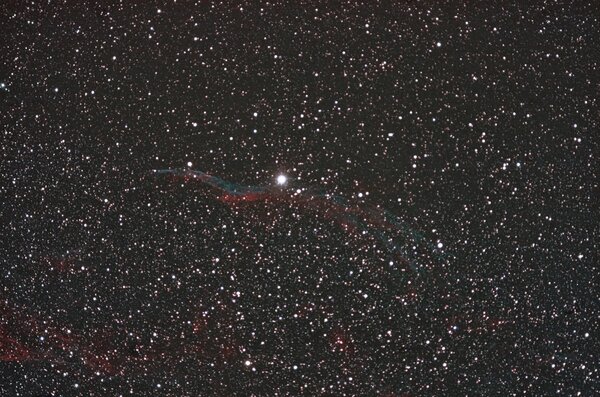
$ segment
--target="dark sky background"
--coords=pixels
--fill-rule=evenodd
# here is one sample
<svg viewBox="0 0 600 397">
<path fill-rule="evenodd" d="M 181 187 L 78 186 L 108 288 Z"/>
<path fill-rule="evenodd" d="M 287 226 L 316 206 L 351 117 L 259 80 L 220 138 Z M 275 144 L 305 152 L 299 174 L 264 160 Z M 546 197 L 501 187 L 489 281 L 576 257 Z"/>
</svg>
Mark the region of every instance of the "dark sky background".
<svg viewBox="0 0 600 397">
<path fill-rule="evenodd" d="M 219 2 L 202 1 L 98 3 L 10 1 L 0 9 L 0 201 L 0 396 L 282 396 L 595 395 L 600 393 L 599 338 L 599 154 L 600 22 L 594 2 L 558 3 L 535 1 L 526 6 L 461 5 L 457 2 Z M 222 196 L 248 186 L 268 192 L 262 199 L 232 202 Z M 224 180 L 225 189 L 188 178 L 190 168 Z M 373 220 L 382 212 L 394 215 L 395 227 Z M 278 174 L 288 177 L 284 186 L 275 185 Z M 152 170 L 171 170 L 163 178 Z"/>
</svg>

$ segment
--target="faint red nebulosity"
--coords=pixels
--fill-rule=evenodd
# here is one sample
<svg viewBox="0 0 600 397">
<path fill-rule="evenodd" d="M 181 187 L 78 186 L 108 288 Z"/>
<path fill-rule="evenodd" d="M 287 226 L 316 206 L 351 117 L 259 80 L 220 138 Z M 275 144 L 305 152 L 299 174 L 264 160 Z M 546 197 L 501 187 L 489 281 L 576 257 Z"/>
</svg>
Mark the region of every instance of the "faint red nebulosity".
<svg viewBox="0 0 600 397">
<path fill-rule="evenodd" d="M 167 335 L 148 344 L 135 346 L 135 352 L 119 348 L 118 338 L 125 330 L 119 327 L 113 328 L 106 326 L 100 329 L 90 330 L 84 333 L 77 333 L 77 329 L 56 326 L 53 321 L 40 319 L 15 306 L 11 306 L 5 300 L 0 300 L 0 361 L 20 363 L 34 361 L 56 365 L 62 368 L 67 361 L 67 356 L 81 363 L 90 371 L 112 376 L 122 376 L 146 371 L 149 365 L 158 362 L 164 364 L 179 362 L 183 354 L 200 362 L 215 362 L 221 369 L 231 364 L 238 359 L 242 350 L 234 335 L 224 334 L 216 344 L 211 336 L 218 330 L 230 329 L 226 324 L 233 322 L 226 306 L 222 302 L 219 306 L 221 322 L 209 321 L 199 313 L 192 323 L 192 333 L 181 333 L 181 337 L 177 338 Z"/>
<path fill-rule="evenodd" d="M 341 352 L 347 354 L 354 353 L 354 345 L 351 337 L 346 330 L 341 327 L 337 327 L 331 331 L 329 338 L 329 343 L 332 351 L 337 352 Z"/>
<path fill-rule="evenodd" d="M 300 190 L 294 191 L 270 187 L 255 187 L 235 185 L 200 171 L 174 169 L 155 171 L 160 175 L 166 175 L 167 180 L 181 181 L 186 182 L 193 181 L 208 188 L 208 194 L 225 204 L 235 209 L 241 209 L 243 205 L 255 203 L 270 203 L 309 209 L 321 217 L 335 224 L 343 230 L 368 246 L 372 246 L 373 240 L 377 240 L 386 246 L 396 263 L 416 270 L 397 248 L 388 242 L 406 236 L 414 237 L 419 235 L 418 240 L 424 239 L 421 234 L 413 231 L 395 216 L 380 208 L 367 205 L 360 200 L 348 200 L 338 196 L 318 193 L 312 194 L 308 191 Z M 268 217 L 282 208 L 278 207 L 269 209 L 265 208 L 268 221 L 264 226 L 270 229 L 278 217 Z M 253 220 L 264 220 L 265 216 L 253 216 Z M 254 212 L 259 209 L 253 207 Z M 420 265 L 421 269 L 427 268 Z M 371 229 L 376 229 L 371 233 Z"/>
<path fill-rule="evenodd" d="M 237 347 L 234 343 L 233 341 L 227 341 L 222 344 L 220 350 L 222 358 L 226 361 L 237 356 L 238 352 L 238 348 Z"/>
<path fill-rule="evenodd" d="M 114 375 L 119 372 L 114 364 L 111 360 L 107 352 L 102 353 L 93 351 L 84 351 L 83 356 L 84 362 L 91 370 L 100 372 L 109 375 Z"/>
<path fill-rule="evenodd" d="M 79 342 L 77 337 L 69 331 L 65 332 L 65 331 L 54 329 L 51 334 L 51 340 L 55 341 L 56 345 L 63 350 L 69 350 Z"/>
<path fill-rule="evenodd" d="M 247 203 L 261 201 L 267 201 L 271 195 L 265 192 L 248 192 L 241 194 L 232 194 L 226 193 L 219 196 L 218 197 L 219 200 L 224 203 L 231 204 Z"/>
<path fill-rule="evenodd" d="M 0 310 L 2 320 L 4 324 L 0 324 L 0 361 L 12 361 L 16 362 L 37 361 L 60 364 L 64 362 L 64 353 L 69 352 L 79 352 L 84 363 L 92 370 L 108 374 L 113 374 L 117 373 L 114 363 L 110 360 L 110 348 L 107 344 L 114 339 L 112 334 L 103 333 L 90 341 L 75 335 L 72 331 L 53 325 L 51 321 L 39 319 L 15 307 L 10 306 L 4 301 L 0 301 Z M 33 343 L 37 340 L 43 340 L 43 346 Z"/>
<path fill-rule="evenodd" d="M 410 302 L 414 301 L 419 297 L 418 292 L 416 288 L 410 285 L 402 295 L 396 295 L 394 298 L 403 302 Z"/>
<path fill-rule="evenodd" d="M 74 265 L 74 260 L 70 258 L 51 258 L 53 259 L 49 259 L 50 265 L 51 267 L 59 272 L 63 273 L 71 269 Z"/>
<path fill-rule="evenodd" d="M 195 334 L 199 334 L 204 330 L 205 330 L 207 326 L 207 320 L 199 315 L 198 315 L 193 322 L 192 327 L 193 333 Z"/>
<path fill-rule="evenodd" d="M 49 267 L 50 270 L 56 271 L 60 273 L 71 273 L 79 270 L 77 265 L 81 258 L 80 251 L 76 251 L 62 256 L 48 256 L 41 258 L 41 263 L 45 266 Z"/>
<path fill-rule="evenodd" d="M 5 327 L 0 326 L 0 361 L 5 361 L 22 362 L 27 361 L 33 359 L 32 352 L 25 345 L 21 343 L 9 334 Z"/>
<path fill-rule="evenodd" d="M 488 318 L 483 325 L 474 331 L 485 332 L 494 332 L 509 325 L 513 324 L 513 321 L 511 320 L 499 318 Z"/>
</svg>

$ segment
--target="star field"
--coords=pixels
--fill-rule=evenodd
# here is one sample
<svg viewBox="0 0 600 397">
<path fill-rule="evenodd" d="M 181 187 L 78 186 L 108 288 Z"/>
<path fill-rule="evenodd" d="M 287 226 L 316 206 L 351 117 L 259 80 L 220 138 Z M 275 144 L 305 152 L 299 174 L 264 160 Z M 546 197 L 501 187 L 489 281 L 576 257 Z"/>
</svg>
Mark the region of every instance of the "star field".
<svg viewBox="0 0 600 397">
<path fill-rule="evenodd" d="M 203 1 L 82 3 L 21 1 L 5 5 L 0 13 L 0 113 L 2 129 L 0 147 L 0 396 L 392 396 L 489 395 L 590 396 L 600 394 L 599 165 L 598 109 L 600 20 L 593 3 L 562 4 L 538 1 L 525 5 L 462 4 L 449 2 L 219 2 Z"/>
</svg>

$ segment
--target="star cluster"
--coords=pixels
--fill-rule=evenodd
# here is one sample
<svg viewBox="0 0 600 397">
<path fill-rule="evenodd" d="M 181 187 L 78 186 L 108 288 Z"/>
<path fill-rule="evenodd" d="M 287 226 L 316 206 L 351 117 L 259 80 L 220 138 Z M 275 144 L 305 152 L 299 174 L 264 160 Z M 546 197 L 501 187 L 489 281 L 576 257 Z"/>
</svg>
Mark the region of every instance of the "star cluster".
<svg viewBox="0 0 600 397">
<path fill-rule="evenodd" d="M 24 1 L 7 4 L 1 14 L 0 112 L 3 126 L 0 144 L 0 396 L 251 396 L 594 395 L 600 393 L 599 337 L 599 116 L 598 109 L 600 20 L 591 3 L 564 5 L 538 1 L 525 5 L 462 4 L 446 2 L 223 2 L 201 1 L 85 3 Z M 189 177 L 203 174 L 204 184 Z"/>
</svg>

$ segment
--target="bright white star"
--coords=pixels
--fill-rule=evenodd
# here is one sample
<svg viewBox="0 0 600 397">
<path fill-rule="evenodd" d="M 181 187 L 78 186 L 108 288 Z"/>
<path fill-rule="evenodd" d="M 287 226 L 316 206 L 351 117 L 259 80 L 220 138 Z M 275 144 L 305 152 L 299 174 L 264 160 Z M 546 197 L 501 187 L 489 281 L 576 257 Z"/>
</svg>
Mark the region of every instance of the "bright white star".
<svg viewBox="0 0 600 397">
<path fill-rule="evenodd" d="M 278 174 L 276 181 L 277 179 L 277 184 L 282 185 L 284 185 L 287 181 L 287 177 L 285 175 L 281 174 L 279 176 Z"/>
</svg>

